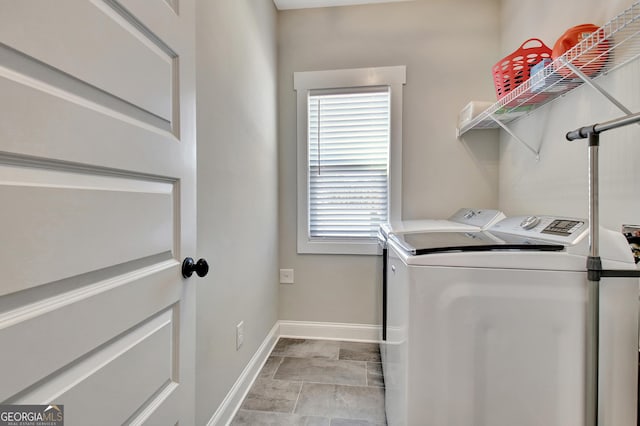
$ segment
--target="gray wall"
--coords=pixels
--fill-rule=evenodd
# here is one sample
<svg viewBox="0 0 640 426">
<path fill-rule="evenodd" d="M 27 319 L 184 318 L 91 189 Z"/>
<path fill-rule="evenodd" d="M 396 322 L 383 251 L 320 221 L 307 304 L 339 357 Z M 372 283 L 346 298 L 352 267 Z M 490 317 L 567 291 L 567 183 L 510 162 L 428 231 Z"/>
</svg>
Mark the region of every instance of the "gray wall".
<svg viewBox="0 0 640 426">
<path fill-rule="evenodd" d="M 499 4 L 497 0 L 430 0 L 361 6 L 281 11 L 278 15 L 280 206 L 280 268 L 295 268 L 295 285 L 280 285 L 279 319 L 370 324 L 379 323 L 376 307 L 378 303 L 377 284 L 380 279 L 379 256 L 296 255 L 296 117 L 293 72 L 300 71 L 400 65 L 407 65 L 407 83 L 404 91 L 403 132 L 403 215 L 405 219 L 447 216 L 461 206 L 497 207 L 498 145 L 494 133 L 481 133 L 471 143 L 456 141 L 455 130 L 458 111 L 470 100 L 494 99 L 490 69 L 497 57 L 499 48 Z"/>
<path fill-rule="evenodd" d="M 278 289 L 277 180 L 276 29 L 277 17 L 275 8 L 270 0 L 198 0 L 197 5 L 197 62 L 198 176 L 198 256 L 208 258 L 212 270 L 206 278 L 198 280 L 197 306 L 196 419 L 199 425 L 207 423 L 277 320 Z M 245 323 L 245 343 L 238 352 L 235 348 L 235 325 L 241 321 Z"/>
<path fill-rule="evenodd" d="M 581 126 L 608 120 L 623 114 L 608 101 L 590 87 L 584 85 L 512 125 L 518 135 L 540 149 L 540 162 L 505 134 L 501 134 L 499 205 L 509 214 L 556 214 L 583 217 L 588 215 L 587 188 L 587 150 L 585 141 L 569 143 L 563 138 L 566 132 Z M 503 31 L 502 36 L 502 57 L 515 49 L 521 42 L 532 36 L 539 36 L 550 48 L 565 30 L 572 26 L 584 23 L 603 24 L 631 5 L 632 0 L 612 0 L 605 2 L 589 0 L 522 2 L 518 0 L 504 0 L 502 8 Z M 639 127 L 634 126 L 604 133 L 601 138 L 601 224 L 612 229 L 619 230 L 622 223 L 640 224 L 640 198 L 638 194 L 640 175 L 637 171 L 634 159 L 640 158 Z M 597 80 L 605 88 L 620 101 L 633 111 L 640 111 L 640 62 L 636 61 Z"/>
</svg>

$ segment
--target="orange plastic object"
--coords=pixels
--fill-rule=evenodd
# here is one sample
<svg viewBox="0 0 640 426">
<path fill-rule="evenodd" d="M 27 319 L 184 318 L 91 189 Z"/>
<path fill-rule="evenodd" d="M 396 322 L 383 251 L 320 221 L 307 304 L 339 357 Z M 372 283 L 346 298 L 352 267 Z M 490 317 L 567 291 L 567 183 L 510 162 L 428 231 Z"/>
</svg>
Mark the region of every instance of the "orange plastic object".
<svg viewBox="0 0 640 426">
<path fill-rule="evenodd" d="M 609 41 L 604 39 L 604 31 L 594 24 L 582 24 L 569 29 L 555 42 L 552 52 L 552 56 L 554 60 L 566 53 L 567 53 L 566 60 L 567 59 L 589 77 L 594 76 L 602 70 L 608 58 Z M 565 77 L 572 78 L 576 76 L 566 67 L 558 67 L 557 72 Z M 575 45 L 581 45 L 573 51 L 569 52 Z"/>
<path fill-rule="evenodd" d="M 533 38 L 526 41 L 514 52 L 508 56 L 502 59 L 494 65 L 493 70 L 494 84 L 498 100 L 517 87 L 525 81 L 530 78 L 530 71 L 533 66 L 545 58 L 551 57 L 551 49 L 546 46 L 542 41 L 536 38 Z"/>
</svg>

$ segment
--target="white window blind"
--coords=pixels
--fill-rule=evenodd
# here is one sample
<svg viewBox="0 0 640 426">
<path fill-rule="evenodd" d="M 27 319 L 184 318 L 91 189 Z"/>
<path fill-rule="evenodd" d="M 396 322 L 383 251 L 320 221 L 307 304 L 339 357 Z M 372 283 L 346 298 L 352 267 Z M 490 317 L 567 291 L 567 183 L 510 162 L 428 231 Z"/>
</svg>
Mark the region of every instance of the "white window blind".
<svg viewBox="0 0 640 426">
<path fill-rule="evenodd" d="M 388 87 L 377 87 L 364 90 L 344 92 L 311 91 L 308 97 L 308 190 L 309 238 L 347 239 L 375 238 L 380 223 L 388 219 L 388 184 L 390 125 L 390 95 Z"/>
</svg>

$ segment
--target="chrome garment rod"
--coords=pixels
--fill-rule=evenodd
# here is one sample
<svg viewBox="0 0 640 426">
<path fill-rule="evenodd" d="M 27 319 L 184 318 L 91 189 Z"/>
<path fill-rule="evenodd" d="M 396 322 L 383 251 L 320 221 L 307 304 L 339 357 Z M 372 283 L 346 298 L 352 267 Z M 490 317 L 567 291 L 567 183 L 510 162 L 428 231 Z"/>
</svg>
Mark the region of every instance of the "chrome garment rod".
<svg viewBox="0 0 640 426">
<path fill-rule="evenodd" d="M 599 253 L 599 137 L 602 132 L 640 122 L 640 113 L 635 113 L 605 122 L 579 128 L 566 134 L 566 139 L 570 141 L 589 138 L 589 165 L 588 169 L 589 195 L 589 255 L 587 259 L 588 296 L 586 318 L 586 360 L 585 419 L 586 426 L 597 426 L 599 413 L 599 329 L 600 281 L 602 277 L 640 277 L 640 271 L 636 270 L 622 271 L 615 271 L 603 270 Z"/>
<path fill-rule="evenodd" d="M 605 131 L 633 124 L 640 122 L 640 113 L 628 115 L 602 123 L 600 123 L 589 126 L 582 127 L 566 134 L 566 139 L 570 141 L 587 138 L 592 134 L 599 134 Z"/>
</svg>

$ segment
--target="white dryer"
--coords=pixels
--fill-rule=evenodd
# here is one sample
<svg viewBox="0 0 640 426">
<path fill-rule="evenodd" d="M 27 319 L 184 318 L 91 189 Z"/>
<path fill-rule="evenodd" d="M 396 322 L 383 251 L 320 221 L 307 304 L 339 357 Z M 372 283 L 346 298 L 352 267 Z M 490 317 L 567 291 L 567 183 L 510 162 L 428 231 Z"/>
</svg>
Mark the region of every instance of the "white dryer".
<svg viewBox="0 0 640 426">
<path fill-rule="evenodd" d="M 468 232 L 480 231 L 488 228 L 506 217 L 504 213 L 497 210 L 477 208 L 461 208 L 446 219 L 424 219 L 400 221 L 391 221 L 380 226 L 378 233 L 378 241 L 382 249 L 382 281 L 379 285 L 378 291 L 380 296 L 379 313 L 382 324 L 379 338 L 381 342 L 380 349 L 382 360 L 386 356 L 384 343 L 386 339 L 387 321 L 387 297 L 388 257 L 387 243 L 390 235 L 400 235 L 408 233 L 425 232 L 443 232 L 447 231 Z"/>
<path fill-rule="evenodd" d="M 390 426 L 583 426 L 585 409 L 585 336 L 587 227 L 586 220 L 556 217 L 518 218 L 504 219 L 487 232 L 465 232 L 416 233 L 392 236 L 389 243 L 388 328 L 384 366 L 387 420 Z M 638 280 L 630 278 L 602 279 L 600 301 L 600 425 L 636 426 L 637 390 Z M 631 252 L 622 234 L 601 229 L 601 256 L 605 269 L 635 269 Z"/>
</svg>

